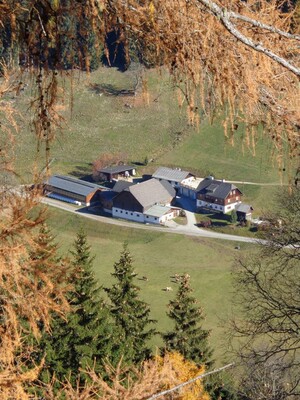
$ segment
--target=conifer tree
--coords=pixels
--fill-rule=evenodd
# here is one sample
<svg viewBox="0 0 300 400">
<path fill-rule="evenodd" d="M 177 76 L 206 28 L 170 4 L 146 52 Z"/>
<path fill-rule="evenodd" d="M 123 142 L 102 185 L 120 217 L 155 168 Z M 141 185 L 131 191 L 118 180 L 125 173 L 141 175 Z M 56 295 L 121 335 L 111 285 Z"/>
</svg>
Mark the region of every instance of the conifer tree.
<svg viewBox="0 0 300 400">
<path fill-rule="evenodd" d="M 86 235 L 82 230 L 78 233 L 74 244 L 74 248 L 71 253 L 74 270 L 71 281 L 72 286 L 72 290 L 68 292 L 68 297 L 71 307 L 71 311 L 67 316 L 67 321 L 63 320 L 57 316 L 54 316 L 51 328 L 51 334 L 45 334 L 42 340 L 42 346 L 46 356 L 45 365 L 48 371 L 42 373 L 42 380 L 47 381 L 49 376 L 55 375 L 60 381 L 69 378 L 72 384 L 75 384 L 77 377 L 80 368 L 85 369 L 92 366 L 96 372 L 104 372 L 103 364 L 110 355 L 111 344 L 112 340 L 112 326 L 109 320 L 108 312 L 101 297 L 101 289 L 98 285 L 92 270 L 93 258 L 90 254 L 90 247 L 87 243 Z M 84 383 L 86 377 L 81 372 L 80 377 L 80 383 Z"/>
<path fill-rule="evenodd" d="M 114 264 L 114 273 L 111 275 L 118 281 L 110 288 L 105 288 L 111 302 L 110 311 L 115 321 L 118 337 L 117 343 L 115 343 L 114 352 L 116 359 L 122 355 L 125 362 L 138 364 L 151 356 L 151 352 L 147 344 L 148 340 L 155 334 L 155 329 L 152 328 L 148 329 L 148 325 L 150 325 L 156 321 L 150 319 L 150 308 L 146 303 L 139 299 L 138 291 L 141 289 L 132 282 L 136 275 L 132 263 L 132 258 L 126 244 L 124 244 L 119 261 Z"/>
<path fill-rule="evenodd" d="M 203 311 L 197 304 L 196 299 L 191 295 L 192 291 L 190 284 L 190 277 L 187 273 L 180 278 L 180 285 L 174 300 L 171 300 L 169 304 L 169 312 L 166 314 L 175 322 L 174 330 L 162 335 L 165 345 L 164 351 L 177 351 L 184 356 L 185 359 L 190 360 L 199 365 L 204 365 L 208 368 L 212 363 L 211 358 L 212 352 L 208 344 L 209 331 L 203 329 L 201 324 L 204 319 Z"/>
</svg>

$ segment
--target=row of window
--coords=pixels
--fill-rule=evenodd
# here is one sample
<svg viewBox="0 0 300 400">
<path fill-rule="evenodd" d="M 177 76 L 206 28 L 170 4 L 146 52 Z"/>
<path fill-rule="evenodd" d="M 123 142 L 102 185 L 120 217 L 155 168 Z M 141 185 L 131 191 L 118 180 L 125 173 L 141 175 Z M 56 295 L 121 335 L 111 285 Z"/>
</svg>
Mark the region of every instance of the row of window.
<svg viewBox="0 0 300 400">
<path fill-rule="evenodd" d="M 132 212 L 130 212 L 131 217 L 132 216 L 135 214 Z M 129 213 L 128 211 L 125 211 L 125 214 L 128 215 Z M 119 211 L 117 208 L 115 211 L 117 214 Z M 120 213 L 121 215 L 123 212 L 123 210 L 120 210 Z M 137 217 L 139 217 L 142 215 L 136 214 Z M 156 217 L 153 219 L 158 220 L 158 218 Z M 150 216 L 146 216 L 147 220 L 149 217 Z"/>
<path fill-rule="evenodd" d="M 125 214 L 127 215 L 130 213 L 127 211 L 125 211 Z M 117 208 L 115 211 L 117 214 L 119 211 Z M 120 210 L 120 213 L 121 215 L 123 212 L 123 210 Z M 133 212 L 132 212 L 129 214 L 133 216 Z M 141 216 L 137 214 L 137 217 Z"/>
</svg>

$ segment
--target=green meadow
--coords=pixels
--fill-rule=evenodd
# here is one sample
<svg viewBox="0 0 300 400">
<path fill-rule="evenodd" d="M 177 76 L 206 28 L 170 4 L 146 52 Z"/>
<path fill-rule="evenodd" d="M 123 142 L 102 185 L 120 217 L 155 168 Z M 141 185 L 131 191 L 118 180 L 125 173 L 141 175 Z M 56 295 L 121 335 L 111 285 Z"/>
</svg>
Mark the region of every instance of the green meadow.
<svg viewBox="0 0 300 400">
<path fill-rule="evenodd" d="M 142 230 L 111 225 L 93 221 L 76 215 L 49 207 L 49 223 L 60 246 L 60 250 L 65 253 L 70 249 L 77 230 L 82 226 L 87 233 L 89 243 L 95 256 L 94 265 L 95 274 L 102 286 L 109 286 L 114 282 L 110 272 L 113 272 L 113 263 L 118 260 L 124 242 L 128 243 L 129 249 L 133 257 L 135 269 L 138 274 L 136 282 L 141 289 L 140 296 L 151 305 L 152 317 L 158 321 L 158 331 L 164 331 L 170 328 L 170 322 L 166 315 L 168 301 L 174 296 L 177 286 L 172 280 L 172 275 L 186 273 L 190 274 L 195 296 L 206 313 L 205 327 L 212 330 L 211 335 L 211 344 L 216 350 L 216 355 L 221 356 L 225 352 L 224 338 L 226 331 L 224 324 L 232 310 L 231 295 L 232 297 L 231 270 L 234 259 L 237 255 L 246 253 L 249 249 L 253 249 L 253 245 L 240 244 L 241 248 L 238 252 L 235 248 L 236 244 L 232 242 L 191 237 L 160 232 Z M 160 345 L 160 339 L 156 338 L 152 345 Z M 163 290 L 168 285 L 174 290 L 169 292 Z M 147 282 L 140 278 L 147 275 Z"/>
<path fill-rule="evenodd" d="M 210 124 L 204 119 L 198 128 L 187 126 L 185 106 L 179 109 L 176 92 L 170 79 L 165 71 L 148 70 L 144 73 L 148 88 L 148 92 L 137 91 L 136 96 L 124 95 L 124 91 L 133 91 L 138 71 L 133 68 L 123 73 L 111 68 L 104 67 L 88 75 L 74 73 L 71 86 L 70 81 L 65 81 L 65 90 L 60 107 L 65 120 L 52 145 L 51 154 L 51 172 L 72 175 L 82 177 L 90 174 L 92 170 L 92 162 L 105 153 L 123 152 L 125 161 L 142 164 L 146 158 L 151 161 L 148 165 L 138 167 L 138 173 L 151 173 L 160 165 L 183 168 L 191 171 L 202 177 L 210 174 L 219 179 L 246 181 L 262 183 L 286 183 L 292 172 L 291 166 L 287 165 L 285 171 L 279 171 L 274 157 L 269 139 L 260 132 L 255 139 L 255 151 L 246 147 L 244 141 L 244 129 L 241 123 L 235 133 L 234 145 L 230 144 L 226 138 L 220 120 Z M 16 105 L 23 113 L 20 130 L 16 146 L 16 170 L 24 182 L 32 182 L 33 161 L 36 161 L 38 171 L 45 166 L 43 146 L 36 155 L 37 146 L 35 137 L 28 126 L 33 117 L 27 103 L 35 98 L 30 86 L 15 99 Z M 244 194 L 244 201 L 251 203 L 259 214 L 267 208 L 277 188 L 270 186 L 252 186 L 240 184 L 240 188 Z"/>
</svg>

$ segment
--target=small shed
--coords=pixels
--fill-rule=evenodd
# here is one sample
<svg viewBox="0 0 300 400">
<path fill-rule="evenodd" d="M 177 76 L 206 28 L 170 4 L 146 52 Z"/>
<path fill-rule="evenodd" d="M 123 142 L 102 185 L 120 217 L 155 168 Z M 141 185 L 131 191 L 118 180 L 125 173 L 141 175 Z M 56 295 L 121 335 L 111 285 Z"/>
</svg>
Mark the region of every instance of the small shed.
<svg viewBox="0 0 300 400">
<path fill-rule="evenodd" d="M 243 203 L 238 203 L 235 208 L 237 215 L 237 217 L 238 221 L 242 222 L 243 221 L 250 221 L 252 218 L 253 207 L 250 205 Z"/>
<path fill-rule="evenodd" d="M 99 170 L 100 175 L 100 179 L 102 179 L 106 181 L 118 180 L 120 177 L 127 178 L 131 176 L 135 176 L 136 172 L 135 167 L 127 165 L 118 165 L 116 166 L 112 166 Z"/>
</svg>

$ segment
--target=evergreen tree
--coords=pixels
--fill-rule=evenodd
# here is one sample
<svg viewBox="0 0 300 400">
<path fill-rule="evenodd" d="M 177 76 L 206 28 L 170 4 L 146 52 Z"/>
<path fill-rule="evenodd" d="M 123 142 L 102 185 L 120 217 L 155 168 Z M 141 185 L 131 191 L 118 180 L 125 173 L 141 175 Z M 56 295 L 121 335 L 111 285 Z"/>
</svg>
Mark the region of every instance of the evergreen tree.
<svg viewBox="0 0 300 400">
<path fill-rule="evenodd" d="M 230 221 L 232 224 L 236 224 L 237 222 L 237 214 L 236 210 L 232 210 L 231 213 L 230 217 Z"/>
<path fill-rule="evenodd" d="M 147 344 L 148 340 L 155 334 L 155 328 L 147 329 L 148 325 L 157 322 L 149 318 L 150 310 L 149 305 L 139 299 L 138 292 L 141 289 L 132 282 L 136 275 L 132 263 L 132 258 L 126 244 L 124 245 L 119 261 L 114 264 L 114 273 L 111 275 L 118 281 L 110 288 L 105 288 L 111 302 L 110 311 L 114 318 L 118 335 L 118 342 L 115 343 L 114 352 L 116 358 L 123 356 L 125 362 L 132 363 L 139 363 L 150 357 L 151 352 Z"/>
<path fill-rule="evenodd" d="M 103 363 L 110 354 L 112 338 L 112 326 L 109 320 L 108 312 L 101 297 L 101 289 L 98 285 L 92 270 L 93 258 L 90 254 L 90 246 L 88 245 L 85 233 L 81 230 L 77 235 L 74 245 L 74 249 L 71 253 L 73 258 L 72 263 L 74 268 L 74 272 L 71 279 L 72 289 L 68 294 L 68 299 L 70 303 L 72 310 L 67 316 L 67 321 L 55 315 L 52 322 L 51 334 L 45 334 L 41 344 L 43 349 L 46 354 L 45 365 L 47 370 L 42 373 L 41 379 L 46 382 L 54 373 L 59 380 L 64 380 L 66 377 L 70 379 L 72 384 L 75 384 L 78 374 L 80 368 L 94 367 L 95 371 L 103 373 Z M 83 384 L 86 378 L 81 372 L 80 381 Z"/>
<path fill-rule="evenodd" d="M 190 284 L 190 276 L 186 274 L 181 277 L 179 288 L 174 300 L 171 300 L 169 304 L 169 311 L 167 314 L 175 323 L 174 330 L 162 335 L 165 345 L 165 351 L 177 351 L 183 355 L 185 359 L 190 360 L 199 365 L 204 365 L 208 368 L 212 363 L 211 358 L 212 352 L 208 345 L 208 339 L 210 332 L 202 328 L 201 323 L 204 319 L 203 312 L 201 308 L 197 306 L 197 300 L 191 295 L 192 291 Z"/>
</svg>

